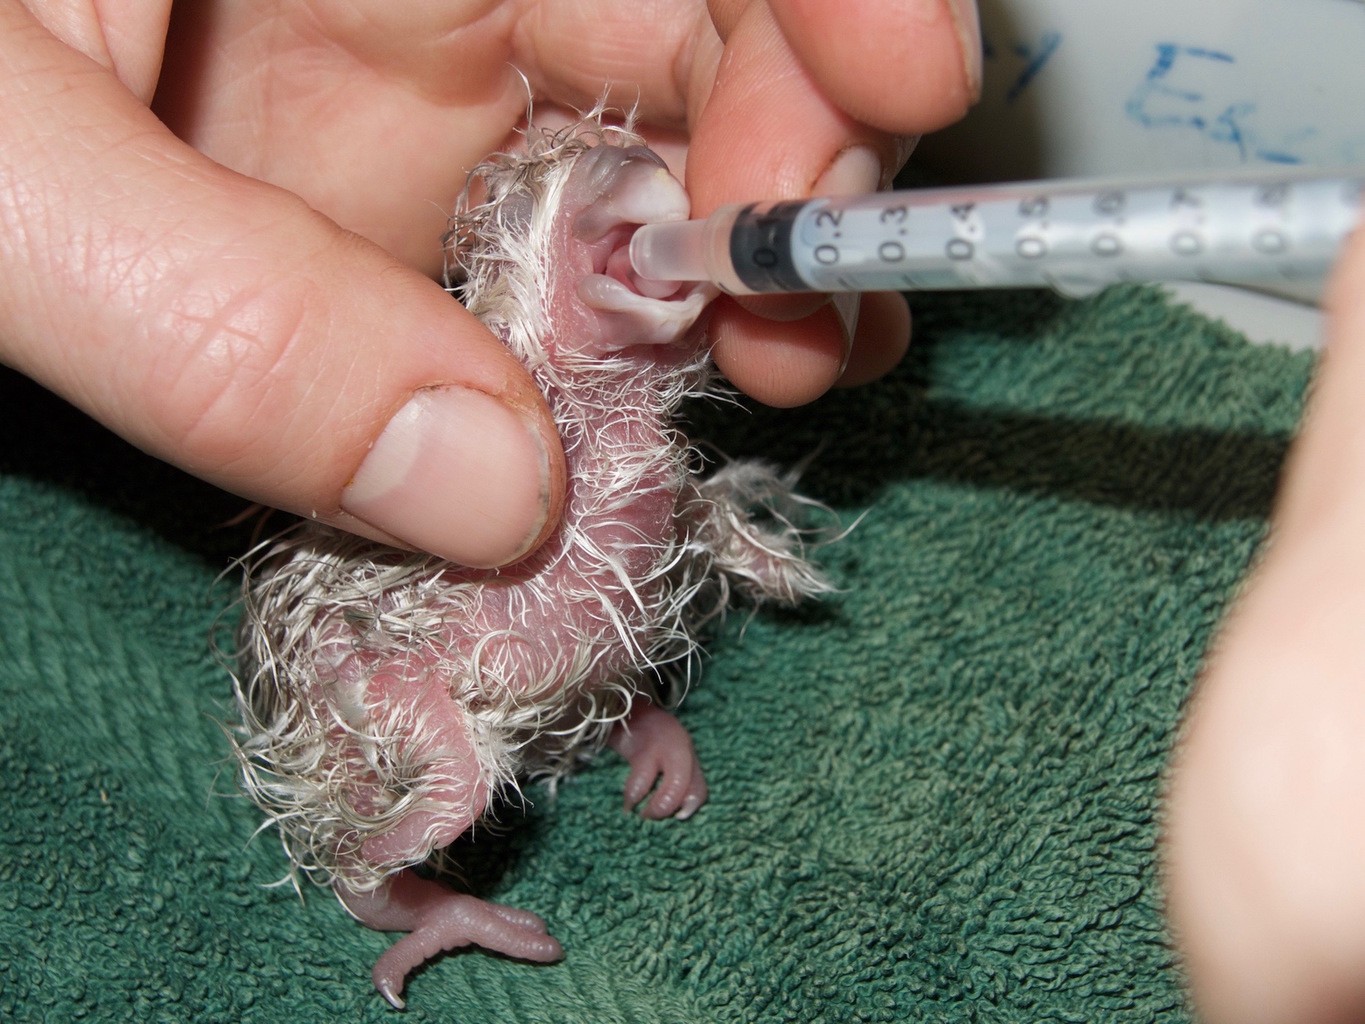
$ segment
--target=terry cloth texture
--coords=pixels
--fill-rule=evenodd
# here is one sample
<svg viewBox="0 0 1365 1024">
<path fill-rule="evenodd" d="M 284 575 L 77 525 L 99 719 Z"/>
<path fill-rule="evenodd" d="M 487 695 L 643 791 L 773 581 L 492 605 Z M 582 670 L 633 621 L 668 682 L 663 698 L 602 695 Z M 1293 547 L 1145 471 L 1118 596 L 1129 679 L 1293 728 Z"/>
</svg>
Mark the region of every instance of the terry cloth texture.
<svg viewBox="0 0 1365 1024">
<path fill-rule="evenodd" d="M 789 413 L 715 407 L 693 412 L 692 432 L 728 452 L 794 464 L 815 453 L 803 487 L 858 526 L 821 557 L 843 592 L 811 609 L 729 622 L 681 711 L 707 770 L 712 800 L 691 822 L 648 822 L 621 812 L 624 763 L 608 753 L 551 795 L 533 786 L 534 808 L 461 850 L 476 892 L 542 914 L 568 950 L 564 962 L 543 968 L 475 952 L 444 956 L 410 979 L 408 1021 L 616 1023 L 1187 1020 L 1163 925 L 1155 867 L 1160 776 L 1182 706 L 1219 618 L 1255 553 L 1312 365 L 1310 356 L 1256 346 L 1141 289 L 1122 288 L 1073 304 L 1040 292 L 919 298 L 914 353 L 890 379 Z M 7 1021 L 306 1022 L 398 1020 L 369 984 L 369 966 L 392 939 L 354 924 L 328 892 L 268 887 L 286 868 L 281 852 L 236 790 L 224 736 L 230 684 L 210 645 L 228 635 L 236 586 L 227 562 L 250 546 L 250 528 L 224 525 L 242 505 L 136 453 L 25 381 L 0 377 L 0 772 L 0 1018 Z"/>
</svg>

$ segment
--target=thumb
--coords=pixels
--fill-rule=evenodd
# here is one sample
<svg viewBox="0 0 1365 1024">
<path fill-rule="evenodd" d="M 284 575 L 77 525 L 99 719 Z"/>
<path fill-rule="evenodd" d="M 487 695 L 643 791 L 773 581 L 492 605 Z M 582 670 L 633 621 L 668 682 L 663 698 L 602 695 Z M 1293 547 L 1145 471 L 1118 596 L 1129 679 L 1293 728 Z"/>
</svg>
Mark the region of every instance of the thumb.
<svg viewBox="0 0 1365 1024">
<path fill-rule="evenodd" d="M 0 215 L 0 358 L 71 400 L 146 451 L 252 500 L 474 566 L 505 564 L 533 549 L 553 527 L 563 493 L 564 460 L 552 420 L 534 383 L 506 349 L 440 287 L 318 214 L 293 195 L 227 171 L 180 142 L 107 72 L 51 37 L 15 4 L 0 4 Z"/>
</svg>

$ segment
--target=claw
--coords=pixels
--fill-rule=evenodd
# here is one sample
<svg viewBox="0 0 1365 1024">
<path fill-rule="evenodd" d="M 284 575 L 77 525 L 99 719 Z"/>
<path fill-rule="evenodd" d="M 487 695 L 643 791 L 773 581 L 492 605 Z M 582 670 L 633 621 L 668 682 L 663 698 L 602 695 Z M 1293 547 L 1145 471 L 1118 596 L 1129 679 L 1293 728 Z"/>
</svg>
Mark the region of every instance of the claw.
<svg viewBox="0 0 1365 1024">
<path fill-rule="evenodd" d="M 678 820 L 687 820 L 696 813 L 705 802 L 706 798 L 706 793 L 700 795 L 694 794 L 690 794 L 685 798 L 681 807 L 673 816 Z"/>
<path fill-rule="evenodd" d="M 397 990 L 392 987 L 392 982 L 386 978 L 381 979 L 371 976 L 376 987 L 383 997 L 397 1010 L 405 1010 L 406 1004 Z"/>
</svg>

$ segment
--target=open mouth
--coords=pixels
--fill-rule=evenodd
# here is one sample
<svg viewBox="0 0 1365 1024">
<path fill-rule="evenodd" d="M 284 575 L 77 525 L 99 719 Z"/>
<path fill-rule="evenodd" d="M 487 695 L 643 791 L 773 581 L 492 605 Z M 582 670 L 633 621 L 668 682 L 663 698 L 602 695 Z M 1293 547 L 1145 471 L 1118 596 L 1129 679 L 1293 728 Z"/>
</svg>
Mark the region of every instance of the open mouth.
<svg viewBox="0 0 1365 1024">
<path fill-rule="evenodd" d="M 596 272 L 622 284 L 633 293 L 649 298 L 666 301 L 684 297 L 688 287 L 684 282 L 655 280 L 643 277 L 636 273 L 630 257 L 630 244 L 636 231 L 642 224 L 622 224 L 613 229 L 609 236 L 612 247 L 603 267 Z M 659 223 L 657 220 L 646 223 Z"/>
<path fill-rule="evenodd" d="M 659 344 L 674 341 L 687 332 L 718 292 L 712 284 L 692 282 L 656 281 L 639 276 L 632 267 L 629 252 L 631 238 L 641 225 L 686 220 L 691 206 L 683 186 L 667 170 L 660 158 L 643 147 L 598 146 L 581 157 L 584 186 L 597 194 L 587 200 L 573 221 L 572 236 L 588 250 L 592 270 L 578 282 L 577 295 L 586 307 L 599 314 L 628 317 L 625 329 L 638 332 L 627 344 Z"/>
</svg>

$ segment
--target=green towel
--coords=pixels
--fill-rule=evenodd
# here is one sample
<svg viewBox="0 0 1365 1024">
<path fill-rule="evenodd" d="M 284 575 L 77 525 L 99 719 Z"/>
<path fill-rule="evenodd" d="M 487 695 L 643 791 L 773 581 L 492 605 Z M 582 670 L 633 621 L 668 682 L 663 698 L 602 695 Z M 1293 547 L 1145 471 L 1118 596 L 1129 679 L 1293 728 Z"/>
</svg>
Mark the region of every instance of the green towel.
<svg viewBox="0 0 1365 1024">
<path fill-rule="evenodd" d="M 803 488 L 858 526 L 820 556 L 842 591 L 815 607 L 730 620 L 681 710 L 707 770 L 712 800 L 691 822 L 648 822 L 621 812 L 624 763 L 609 753 L 551 794 L 536 786 L 506 832 L 461 845 L 471 884 L 479 893 L 541 913 L 568 950 L 563 963 L 543 968 L 473 952 L 442 957 L 410 979 L 408 1020 L 453 1022 L 1182 1021 L 1188 1016 L 1162 921 L 1155 865 L 1161 772 L 1181 708 L 1218 620 L 1254 555 L 1312 366 L 1311 357 L 1248 343 L 1142 289 L 1122 288 L 1073 304 L 1043 293 L 926 296 L 917 301 L 916 347 L 891 378 L 793 412 L 694 409 L 691 433 L 722 451 L 794 464 L 814 454 Z M 235 583 L 229 560 L 250 546 L 250 527 L 228 524 L 242 504 L 143 457 L 24 380 L 1 376 L 0 628 L 0 1020 L 302 1022 L 397 1020 L 369 984 L 369 966 L 391 939 L 354 924 L 327 892 L 268 886 L 285 872 L 284 856 L 236 787 L 220 722 L 229 718 L 229 681 L 212 648 L 230 639 Z"/>
</svg>

